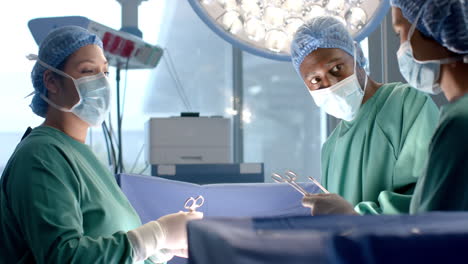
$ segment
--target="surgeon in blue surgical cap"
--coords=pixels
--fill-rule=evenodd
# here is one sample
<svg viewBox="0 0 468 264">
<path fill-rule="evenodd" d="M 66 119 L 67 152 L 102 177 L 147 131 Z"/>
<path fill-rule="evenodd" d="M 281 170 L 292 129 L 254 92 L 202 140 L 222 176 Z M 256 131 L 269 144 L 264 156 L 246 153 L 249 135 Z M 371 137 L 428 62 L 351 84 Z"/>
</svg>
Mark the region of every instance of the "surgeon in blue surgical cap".
<svg viewBox="0 0 468 264">
<path fill-rule="evenodd" d="M 411 213 L 416 213 L 430 211 L 453 211 L 468 210 L 468 87 L 468 0 L 392 0 L 393 28 L 400 38 L 400 48 L 397 53 L 400 70 L 405 79 L 417 89 L 429 93 L 438 93 L 442 91 L 449 102 L 441 110 L 440 122 L 430 144 L 428 159 L 425 170 L 417 183 L 410 209 Z"/>
<path fill-rule="evenodd" d="M 334 17 L 315 17 L 297 30 L 291 46 L 292 62 L 294 67 L 306 86 L 315 104 L 327 113 L 342 120 L 323 145 L 321 155 L 321 182 L 332 194 L 316 194 L 306 196 L 303 201 L 304 206 L 310 207 L 313 215 L 355 212 L 349 203 L 361 214 L 391 214 L 408 212 L 409 206 L 416 181 L 423 168 L 430 139 L 438 121 L 438 110 L 432 100 L 425 94 L 403 83 L 392 83 L 382 84 L 370 79 L 365 70 L 366 60 L 359 45 L 355 43 L 345 26 Z M 341 212 L 341 208 L 349 208 L 347 212 Z"/>
<path fill-rule="evenodd" d="M 107 76 L 109 66 L 103 51 L 101 39 L 81 27 L 68 26 L 52 30 L 40 45 L 38 56 L 29 55 L 36 62 L 31 75 L 35 91 L 31 106 L 34 113 L 46 119 L 42 125 L 33 129 L 20 143 L 9 160 L 0 180 L 0 256 L 0 263 L 134 263 L 147 260 L 162 263 L 177 255 L 186 257 L 187 252 L 186 224 L 188 220 L 201 218 L 203 214 L 181 212 L 167 215 L 142 225 L 139 217 L 117 184 L 113 175 L 97 158 L 85 143 L 88 127 L 102 124 L 109 110 L 111 90 Z"/>
</svg>

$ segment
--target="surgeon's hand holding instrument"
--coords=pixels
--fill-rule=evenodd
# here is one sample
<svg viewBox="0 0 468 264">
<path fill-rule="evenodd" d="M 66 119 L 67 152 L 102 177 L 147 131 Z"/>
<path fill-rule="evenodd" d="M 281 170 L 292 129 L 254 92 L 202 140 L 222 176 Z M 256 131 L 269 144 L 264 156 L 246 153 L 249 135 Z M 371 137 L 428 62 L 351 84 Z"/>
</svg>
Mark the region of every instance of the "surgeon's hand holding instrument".
<svg viewBox="0 0 468 264">
<path fill-rule="evenodd" d="M 305 189 L 296 182 L 298 175 L 294 172 L 290 170 L 286 171 L 286 176 L 282 176 L 276 173 L 273 173 L 271 177 L 274 181 L 279 182 L 285 182 L 291 185 L 291 186 L 302 194 L 305 195 L 309 194 Z M 329 191 L 324 187 L 315 179 L 314 178 L 309 176 L 308 179 L 310 180 L 317 186 L 325 193 L 329 193 Z"/>
<path fill-rule="evenodd" d="M 311 215 L 315 216 L 316 215 L 345 214 L 346 215 L 358 215 L 358 213 L 354 211 L 354 209 L 352 205 L 342 197 L 337 194 L 331 193 L 323 193 L 319 194 L 310 194 L 303 197 L 302 202 L 303 206 L 306 207 L 311 208 Z"/>
<path fill-rule="evenodd" d="M 276 173 L 272 173 L 271 177 L 272 177 L 273 180 L 279 183 L 283 183 L 283 182 L 287 183 L 304 196 L 309 194 L 305 189 L 296 182 L 297 176 L 296 174 L 290 171 L 287 171 L 285 175 L 285 176 L 280 175 Z"/>
<path fill-rule="evenodd" d="M 128 231 L 127 235 L 133 247 L 135 259 L 133 260 L 138 261 L 144 260 L 153 255 L 157 254 L 161 255 L 161 252 L 166 253 L 167 257 L 163 260 L 159 259 L 160 262 L 165 262 L 170 259 L 175 255 L 186 257 L 182 252 L 187 252 L 187 240 L 186 227 L 187 221 L 203 218 L 203 213 L 195 210 L 204 204 L 204 200 L 203 196 L 198 196 L 197 198 L 189 197 L 183 206 L 190 211 L 188 212 L 180 212 L 163 216 L 158 219 L 159 220 L 149 222 L 135 229 Z"/>
</svg>

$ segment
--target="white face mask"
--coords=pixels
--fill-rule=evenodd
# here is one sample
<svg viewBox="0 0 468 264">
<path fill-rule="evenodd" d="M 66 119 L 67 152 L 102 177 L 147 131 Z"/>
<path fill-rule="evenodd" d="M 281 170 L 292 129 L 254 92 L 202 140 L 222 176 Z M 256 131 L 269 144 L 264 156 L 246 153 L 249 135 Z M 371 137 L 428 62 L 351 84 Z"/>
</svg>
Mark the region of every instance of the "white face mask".
<svg viewBox="0 0 468 264">
<path fill-rule="evenodd" d="M 340 119 L 347 121 L 353 120 L 356 116 L 360 108 L 364 96 L 364 92 L 357 78 L 356 71 L 356 47 L 354 50 L 354 73 L 350 76 L 330 87 L 313 91 L 309 91 L 317 106 L 324 110 L 328 114 Z M 364 88 L 367 84 L 367 74 Z"/>
<path fill-rule="evenodd" d="M 28 59 L 32 60 L 36 60 L 43 66 L 65 77 L 69 78 L 73 81 L 80 99 L 72 108 L 68 109 L 58 105 L 49 100 L 46 96 L 40 94 L 41 98 L 47 102 L 51 106 L 63 112 L 71 112 L 87 123 L 91 126 L 97 126 L 101 125 L 109 111 L 111 96 L 111 91 L 109 81 L 103 72 L 92 76 L 87 76 L 76 79 L 65 73 L 43 62 L 35 55 L 32 55 L 28 55 Z"/>
<path fill-rule="evenodd" d="M 440 68 L 441 64 L 446 64 L 464 59 L 460 56 L 436 60 L 420 61 L 414 58 L 413 52 L 410 41 L 415 29 L 418 20 L 422 13 L 420 12 L 416 18 L 409 31 L 407 41 L 403 42 L 397 52 L 397 55 L 400 71 L 403 76 L 410 85 L 423 92 L 431 94 L 437 94 L 441 92 L 441 88 L 438 82 L 440 75 Z"/>
</svg>

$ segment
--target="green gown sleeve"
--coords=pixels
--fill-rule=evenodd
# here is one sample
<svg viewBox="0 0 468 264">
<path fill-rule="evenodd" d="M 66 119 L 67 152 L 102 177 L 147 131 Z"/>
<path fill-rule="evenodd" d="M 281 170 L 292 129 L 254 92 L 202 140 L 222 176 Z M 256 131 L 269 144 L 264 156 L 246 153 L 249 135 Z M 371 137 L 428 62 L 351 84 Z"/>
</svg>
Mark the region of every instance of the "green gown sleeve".
<svg viewBox="0 0 468 264">
<path fill-rule="evenodd" d="M 395 189 L 391 191 L 387 190 L 380 192 L 378 199 L 378 204 L 374 202 L 364 201 L 356 205 L 355 210 L 361 214 L 394 214 L 409 213 L 409 209 L 412 197 L 413 188 L 418 177 L 422 174 L 425 164 L 427 156 L 429 144 L 437 124 L 439 115 L 437 107 L 429 97 L 425 96 L 421 96 L 414 98 L 407 98 L 403 106 L 404 110 L 400 113 L 404 115 L 402 124 L 385 129 L 387 133 L 400 136 L 399 145 L 394 145 L 397 155 L 392 179 Z M 388 122 L 387 124 L 397 123 L 396 121 L 383 119 L 382 122 Z M 389 112 L 387 117 L 393 116 Z M 392 138 L 391 134 L 388 138 Z"/>
<path fill-rule="evenodd" d="M 468 193 L 467 189 L 468 183 L 468 165 L 467 161 L 468 153 L 468 146 L 466 138 L 468 134 L 468 118 L 461 116 L 457 116 L 442 123 L 435 134 L 430 148 L 430 152 L 425 172 L 416 186 L 415 193 L 411 204 L 410 213 L 420 213 L 430 211 L 464 211 L 468 210 Z"/>
<path fill-rule="evenodd" d="M 13 176 L 9 180 L 9 197 L 12 211 L 19 223 L 20 230 L 37 263 L 132 263 L 132 249 L 125 232 L 117 232 L 108 236 L 94 237 L 85 236 L 83 232 L 83 221 L 80 206 L 80 193 L 81 183 L 79 178 L 74 176 L 75 172 L 67 163 L 66 156 L 61 149 L 50 146 L 40 146 L 32 154 L 23 152 L 11 167 Z"/>
</svg>

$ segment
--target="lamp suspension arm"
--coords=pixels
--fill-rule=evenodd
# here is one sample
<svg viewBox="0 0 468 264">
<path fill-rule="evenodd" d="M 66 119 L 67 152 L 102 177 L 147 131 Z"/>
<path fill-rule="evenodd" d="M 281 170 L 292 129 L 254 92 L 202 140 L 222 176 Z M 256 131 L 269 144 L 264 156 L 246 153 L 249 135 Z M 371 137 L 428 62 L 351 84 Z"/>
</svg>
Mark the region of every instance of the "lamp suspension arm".
<svg viewBox="0 0 468 264">
<path fill-rule="evenodd" d="M 138 28 L 138 8 L 142 1 L 148 1 L 146 0 L 116 0 L 121 4 L 122 10 L 122 14 L 121 12 L 122 20 L 122 26 L 121 31 L 124 31 L 132 34 L 138 37 L 142 38 L 142 33 Z"/>
</svg>

